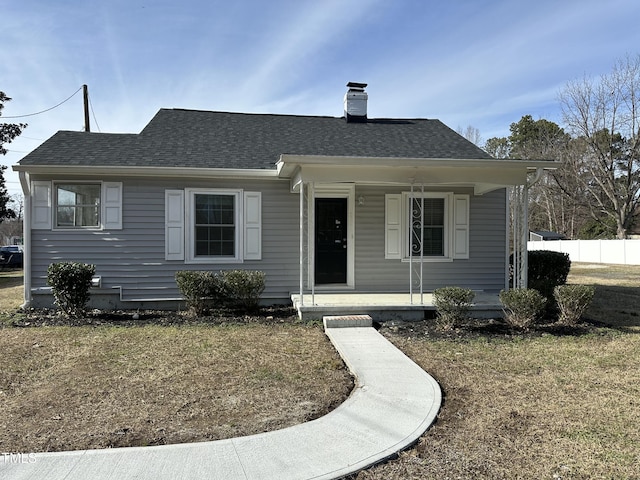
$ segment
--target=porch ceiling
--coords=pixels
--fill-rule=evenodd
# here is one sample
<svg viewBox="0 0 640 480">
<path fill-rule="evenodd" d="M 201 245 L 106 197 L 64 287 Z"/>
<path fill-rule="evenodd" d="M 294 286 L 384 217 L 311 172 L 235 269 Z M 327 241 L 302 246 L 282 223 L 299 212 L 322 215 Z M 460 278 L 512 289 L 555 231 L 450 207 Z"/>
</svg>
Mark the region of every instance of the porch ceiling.
<svg viewBox="0 0 640 480">
<path fill-rule="evenodd" d="M 557 169 L 557 163 L 552 161 L 497 160 L 485 159 L 425 159 L 361 157 L 332 157 L 289 155 L 282 155 L 277 163 L 278 175 L 282 178 L 290 178 L 292 190 L 297 190 L 300 183 L 307 182 L 320 182 L 324 183 L 341 182 L 376 184 L 406 184 L 414 183 L 428 185 L 451 185 L 473 187 L 476 194 L 482 194 L 505 186 L 524 185 L 527 180 L 527 173 L 537 169 Z"/>
</svg>

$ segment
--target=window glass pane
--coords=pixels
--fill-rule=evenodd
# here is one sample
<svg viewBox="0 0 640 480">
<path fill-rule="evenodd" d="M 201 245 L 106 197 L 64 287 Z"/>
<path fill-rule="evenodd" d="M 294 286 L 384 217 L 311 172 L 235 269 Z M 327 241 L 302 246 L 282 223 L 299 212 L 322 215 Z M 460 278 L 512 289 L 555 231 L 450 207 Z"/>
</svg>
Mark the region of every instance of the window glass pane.
<svg viewBox="0 0 640 480">
<path fill-rule="evenodd" d="M 424 256 L 443 256 L 445 252 L 444 245 L 444 224 L 445 214 L 444 210 L 445 202 L 444 198 L 413 198 L 411 202 L 411 250 L 413 255 L 420 255 L 421 251 Z"/>
<path fill-rule="evenodd" d="M 74 215 L 75 209 L 72 207 L 58 207 L 57 212 L 57 226 L 74 226 Z"/>
<path fill-rule="evenodd" d="M 61 227 L 98 227 L 100 222 L 99 211 L 100 213 L 100 202 L 101 188 L 100 184 L 58 184 L 56 187 L 56 226 Z"/>
<path fill-rule="evenodd" d="M 211 194 L 195 194 L 195 256 L 235 256 L 235 195 Z"/>
</svg>

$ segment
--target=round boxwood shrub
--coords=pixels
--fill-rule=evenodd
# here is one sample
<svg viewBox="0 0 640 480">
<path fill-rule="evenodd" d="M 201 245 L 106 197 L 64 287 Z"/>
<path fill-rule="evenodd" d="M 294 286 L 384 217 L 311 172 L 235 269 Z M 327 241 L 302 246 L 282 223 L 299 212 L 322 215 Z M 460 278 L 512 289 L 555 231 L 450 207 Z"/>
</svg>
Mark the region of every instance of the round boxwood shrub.
<svg viewBox="0 0 640 480">
<path fill-rule="evenodd" d="M 518 328 L 526 330 L 538 319 L 544 310 L 547 300 L 543 297 L 541 293 L 534 289 L 511 289 L 501 291 L 499 297 L 504 307 L 505 320 L 512 326 Z"/>
<path fill-rule="evenodd" d="M 594 286 L 584 285 L 560 285 L 555 288 L 554 292 L 554 296 L 559 312 L 558 322 L 567 325 L 574 325 L 579 321 L 583 314 L 590 304 L 593 298 L 595 291 Z"/>
<path fill-rule="evenodd" d="M 472 290 L 454 286 L 449 287 L 444 287 L 434 290 L 433 295 L 433 299 L 437 314 L 437 321 L 439 326 L 444 329 L 449 329 L 453 327 L 457 324 L 467 319 L 471 304 L 476 294 Z"/>
<path fill-rule="evenodd" d="M 95 273 L 95 265 L 75 262 L 50 263 L 47 273 L 47 284 L 52 287 L 52 292 L 55 300 L 55 304 L 67 315 L 71 317 L 79 317 L 84 314 L 85 308 L 90 298 L 90 291 L 92 279 Z"/>
</svg>

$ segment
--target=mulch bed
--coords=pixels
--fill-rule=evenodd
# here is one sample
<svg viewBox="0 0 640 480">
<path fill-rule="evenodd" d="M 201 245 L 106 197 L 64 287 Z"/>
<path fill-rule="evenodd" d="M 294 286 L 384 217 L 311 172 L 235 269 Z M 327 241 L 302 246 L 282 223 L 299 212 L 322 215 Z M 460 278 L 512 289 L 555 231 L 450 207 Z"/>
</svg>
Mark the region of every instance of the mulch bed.
<svg viewBox="0 0 640 480">
<path fill-rule="evenodd" d="M 132 327 L 146 325 L 165 325 L 169 326 L 203 324 L 221 325 L 228 324 L 240 324 L 259 323 L 266 324 L 289 323 L 299 321 L 296 313 L 291 307 L 282 305 L 261 308 L 258 312 L 251 314 L 240 313 L 232 310 L 213 310 L 203 316 L 196 316 L 186 311 L 145 310 L 88 310 L 83 317 L 75 318 L 70 318 L 57 309 L 31 309 L 22 314 L 17 314 L 11 322 L 11 326 L 20 327 L 66 326 L 80 326 L 95 325 Z"/>
</svg>

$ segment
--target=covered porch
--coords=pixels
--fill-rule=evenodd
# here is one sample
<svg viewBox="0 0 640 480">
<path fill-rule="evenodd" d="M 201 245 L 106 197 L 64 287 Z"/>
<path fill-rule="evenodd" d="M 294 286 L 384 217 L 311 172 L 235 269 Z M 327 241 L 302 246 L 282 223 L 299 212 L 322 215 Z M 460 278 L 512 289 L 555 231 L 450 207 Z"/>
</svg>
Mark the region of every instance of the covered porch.
<svg viewBox="0 0 640 480">
<path fill-rule="evenodd" d="M 278 164 L 279 176 L 290 179 L 291 192 L 299 194 L 299 243 L 300 265 L 299 289 L 290 296 L 301 319 L 320 319 L 325 315 L 369 314 L 375 321 L 394 320 L 423 320 L 435 316 L 432 291 L 441 286 L 461 286 L 477 292 L 471 314 L 478 318 L 494 318 L 503 314 L 498 294 L 501 289 L 526 287 L 527 196 L 529 186 L 539 178 L 544 168 L 552 167 L 548 161 L 534 161 L 483 159 L 433 159 L 326 157 L 295 155 L 282 155 Z M 427 234 L 433 243 L 436 221 L 427 224 L 427 198 L 439 198 L 429 205 L 439 205 L 440 232 L 439 251 L 427 249 Z M 342 216 L 318 215 L 319 210 L 328 201 L 341 205 Z M 339 255 L 341 269 L 338 276 L 321 277 L 326 268 L 336 270 L 334 261 Z M 469 243 L 471 223 L 484 232 Z M 329 258 L 322 249 L 325 236 L 334 247 Z M 474 210 L 476 217 L 471 221 L 472 206 L 492 195 L 492 199 Z M 509 257 L 513 253 L 513 272 L 509 272 Z M 326 216 L 328 228 L 319 222 Z M 385 291 L 385 283 L 396 291 Z M 476 218 L 488 219 L 481 223 Z M 324 233 L 339 234 L 329 237 Z M 487 233 L 492 227 L 496 233 Z"/>
<path fill-rule="evenodd" d="M 304 320 L 320 320 L 326 315 L 350 315 L 367 314 L 376 322 L 393 320 L 412 321 L 424 320 L 435 317 L 435 309 L 432 293 L 413 294 L 407 293 L 382 293 L 332 292 L 310 293 L 292 293 L 291 298 L 300 318 Z M 494 318 L 502 316 L 502 308 L 497 292 L 475 291 L 475 296 L 471 310 L 471 315 L 476 318 Z"/>
</svg>

